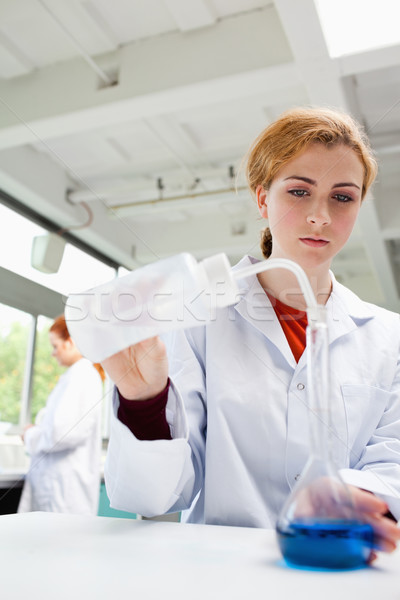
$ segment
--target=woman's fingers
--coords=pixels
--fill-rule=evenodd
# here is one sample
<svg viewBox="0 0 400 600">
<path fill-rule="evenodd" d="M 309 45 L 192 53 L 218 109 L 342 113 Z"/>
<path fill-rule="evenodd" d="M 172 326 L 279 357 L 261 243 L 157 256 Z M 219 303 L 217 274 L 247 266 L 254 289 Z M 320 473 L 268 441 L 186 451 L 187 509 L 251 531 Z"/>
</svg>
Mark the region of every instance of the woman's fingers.
<svg viewBox="0 0 400 600">
<path fill-rule="evenodd" d="M 397 543 L 400 539 L 400 529 L 394 521 L 384 516 L 388 509 L 387 504 L 382 500 L 371 493 L 355 487 L 350 486 L 354 506 L 357 512 L 359 512 L 362 519 L 373 527 L 374 533 L 374 542 L 377 549 L 387 552 L 392 552 L 396 549 Z"/>
<path fill-rule="evenodd" d="M 155 396 L 165 388 L 168 378 L 168 360 L 165 346 L 160 338 L 156 337 L 145 340 L 127 348 L 103 361 L 102 365 L 123 396 L 128 399 L 137 400 L 144 400 Z"/>
<path fill-rule="evenodd" d="M 361 489 L 354 486 L 348 486 L 351 492 L 352 501 L 355 508 L 358 511 L 369 513 L 384 514 L 389 511 L 387 504 L 381 499 L 376 496 L 372 493 Z"/>
<path fill-rule="evenodd" d="M 400 530 L 396 523 L 390 519 L 381 515 L 366 515 L 365 519 L 373 528 L 376 548 L 386 552 L 391 552 L 396 549 L 397 543 L 400 539 Z"/>
<path fill-rule="evenodd" d="M 369 492 L 352 486 L 348 486 L 351 496 L 351 503 L 348 494 L 338 495 L 337 492 L 346 489 L 335 486 L 337 482 L 324 478 L 315 481 L 309 486 L 300 491 L 296 499 L 295 518 L 311 518 L 317 515 L 328 515 L 332 518 L 357 518 L 371 525 L 374 531 L 374 549 L 390 553 L 394 551 L 400 538 L 400 529 L 394 521 L 384 516 L 388 509 L 387 504 L 381 499 Z M 376 557 L 376 552 L 372 552 L 369 561 L 372 562 Z"/>
</svg>

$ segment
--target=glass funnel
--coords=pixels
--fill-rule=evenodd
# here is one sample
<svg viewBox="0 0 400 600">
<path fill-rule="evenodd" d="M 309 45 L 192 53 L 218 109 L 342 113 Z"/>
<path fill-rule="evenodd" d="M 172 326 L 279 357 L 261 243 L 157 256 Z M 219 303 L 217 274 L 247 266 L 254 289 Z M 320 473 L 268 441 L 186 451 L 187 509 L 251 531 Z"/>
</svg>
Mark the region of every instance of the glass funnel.
<svg viewBox="0 0 400 600">
<path fill-rule="evenodd" d="M 350 490 L 342 480 L 331 457 L 330 443 L 332 428 L 329 397 L 328 332 L 325 307 L 318 305 L 307 310 L 308 319 L 306 351 L 307 355 L 308 406 L 310 437 L 310 455 L 301 475 L 285 504 L 277 521 L 276 530 L 281 551 L 287 563 L 299 566 L 339 569 L 360 567 L 367 563 L 373 543 L 373 531 L 371 526 L 362 522 L 356 514 L 352 501 Z"/>
</svg>

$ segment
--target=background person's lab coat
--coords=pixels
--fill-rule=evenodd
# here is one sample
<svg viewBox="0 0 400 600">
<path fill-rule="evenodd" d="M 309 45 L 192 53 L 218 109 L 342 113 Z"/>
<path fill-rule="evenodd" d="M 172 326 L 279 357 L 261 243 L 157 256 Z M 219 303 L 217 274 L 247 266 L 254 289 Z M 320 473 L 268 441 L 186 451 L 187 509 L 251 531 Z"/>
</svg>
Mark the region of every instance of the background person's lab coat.
<svg viewBox="0 0 400 600">
<path fill-rule="evenodd" d="M 102 384 L 100 376 L 89 360 L 82 358 L 72 365 L 61 377 L 50 395 L 37 424 L 26 431 L 24 439 L 27 451 L 31 456 L 31 464 L 27 474 L 19 506 L 18 512 L 39 511 L 90 514 L 97 514 L 100 485 L 101 459 L 101 416 Z"/>
<path fill-rule="evenodd" d="M 107 492 L 112 507 L 149 516 L 188 509 L 199 492 L 199 497 L 188 517 L 188 521 L 242 526 L 273 527 L 284 502 L 307 461 L 309 435 L 307 397 L 306 352 L 297 364 L 267 296 L 254 275 L 241 282 L 241 297 L 235 306 L 220 310 L 215 321 L 208 326 L 175 333 L 169 349 L 172 385 L 169 392 L 167 414 L 174 440 L 140 441 L 115 417 L 119 401 L 115 394 L 111 434 L 105 470 Z M 334 280 L 333 289 L 327 304 L 331 369 L 331 403 L 335 413 L 336 433 L 333 444 L 334 456 L 347 481 L 383 495 L 394 515 L 400 518 L 400 321 L 398 315 L 366 303 Z M 250 263 L 247 256 L 238 266 Z"/>
</svg>

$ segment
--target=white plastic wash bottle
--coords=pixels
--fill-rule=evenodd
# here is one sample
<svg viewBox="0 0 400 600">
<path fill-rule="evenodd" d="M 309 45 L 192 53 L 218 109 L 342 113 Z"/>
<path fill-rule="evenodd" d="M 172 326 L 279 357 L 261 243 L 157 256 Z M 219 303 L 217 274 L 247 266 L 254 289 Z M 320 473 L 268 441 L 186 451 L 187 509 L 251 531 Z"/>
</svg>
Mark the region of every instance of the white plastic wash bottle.
<svg viewBox="0 0 400 600">
<path fill-rule="evenodd" d="M 69 295 L 65 310 L 65 315 L 70 335 L 83 355 L 96 363 L 142 340 L 173 330 L 205 325 L 215 318 L 216 309 L 234 304 L 238 299 L 239 290 L 235 280 L 272 268 L 288 268 L 297 276 L 309 309 L 317 305 L 307 277 L 297 264 L 285 259 L 269 259 L 233 272 L 226 254 L 217 254 L 198 263 L 194 257 L 187 252 L 150 264 L 100 286 L 79 294 Z"/>
</svg>

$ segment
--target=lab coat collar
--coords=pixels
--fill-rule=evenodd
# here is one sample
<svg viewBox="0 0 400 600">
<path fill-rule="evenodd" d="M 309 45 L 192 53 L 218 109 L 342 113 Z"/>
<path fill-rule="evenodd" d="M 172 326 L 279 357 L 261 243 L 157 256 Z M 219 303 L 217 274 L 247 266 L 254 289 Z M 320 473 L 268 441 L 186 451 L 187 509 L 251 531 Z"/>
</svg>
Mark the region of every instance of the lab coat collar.
<svg viewBox="0 0 400 600">
<path fill-rule="evenodd" d="M 233 307 L 242 317 L 257 329 L 281 352 L 290 366 L 296 369 L 296 362 L 285 335 L 280 324 L 276 318 L 274 309 L 266 293 L 260 284 L 256 275 L 253 275 L 249 277 L 238 281 L 239 291 L 239 300 Z M 238 264 L 233 267 L 233 270 L 239 269 L 255 263 L 260 262 L 256 258 L 249 256 L 245 256 Z"/>
<path fill-rule="evenodd" d="M 235 305 L 235 309 L 239 314 L 260 331 L 281 351 L 289 364 L 295 368 L 296 364 L 288 343 L 281 327 L 275 316 L 274 310 L 269 299 L 259 282 L 257 276 L 253 275 L 238 282 L 240 292 L 238 301 Z M 329 336 L 329 344 L 356 329 L 361 323 L 374 318 L 374 313 L 369 304 L 364 302 L 355 294 L 336 280 L 332 272 L 330 272 L 332 283 L 332 291 L 326 305 Z M 237 270 L 260 261 L 255 257 L 245 256 L 232 270 Z M 299 367 L 304 361 L 305 357 L 300 358 Z"/>
<path fill-rule="evenodd" d="M 356 322 L 367 320 L 374 318 L 375 313 L 371 305 L 360 299 L 357 295 L 337 281 L 331 270 L 330 274 L 332 281 L 332 291 L 327 304 L 330 302 L 340 305 L 343 310 Z"/>
<path fill-rule="evenodd" d="M 341 337 L 354 330 L 363 323 L 371 319 L 375 316 L 369 304 L 364 302 L 355 294 L 336 280 L 332 272 L 330 272 L 332 283 L 332 291 L 330 296 L 326 305 L 329 336 L 329 344 Z"/>
</svg>

